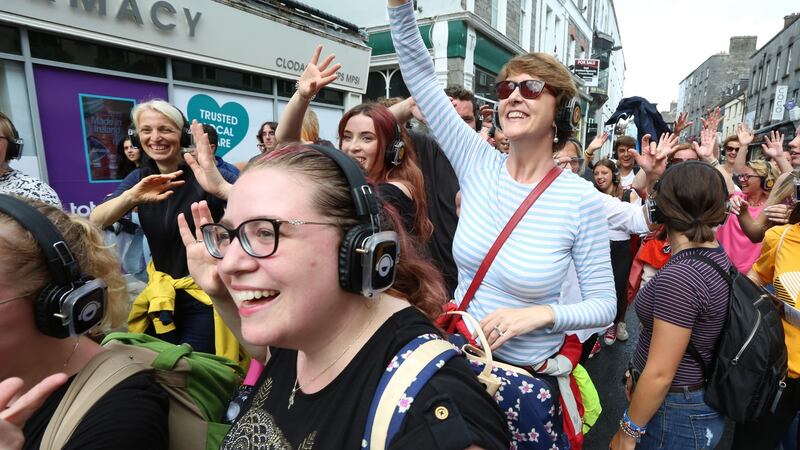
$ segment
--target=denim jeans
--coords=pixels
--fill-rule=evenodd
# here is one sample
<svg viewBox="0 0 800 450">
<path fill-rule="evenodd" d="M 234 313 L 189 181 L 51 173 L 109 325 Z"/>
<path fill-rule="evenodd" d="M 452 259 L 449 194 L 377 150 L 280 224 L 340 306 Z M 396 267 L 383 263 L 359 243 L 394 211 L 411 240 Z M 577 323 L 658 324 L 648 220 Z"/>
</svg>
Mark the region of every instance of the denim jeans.
<svg viewBox="0 0 800 450">
<path fill-rule="evenodd" d="M 693 449 L 714 449 L 722 436 L 725 424 L 724 418 L 710 407 L 703 402 L 704 389 L 692 392 L 668 393 L 658 410 L 647 425 L 647 431 L 637 446 L 637 450 L 660 449 L 676 450 Z"/>
</svg>

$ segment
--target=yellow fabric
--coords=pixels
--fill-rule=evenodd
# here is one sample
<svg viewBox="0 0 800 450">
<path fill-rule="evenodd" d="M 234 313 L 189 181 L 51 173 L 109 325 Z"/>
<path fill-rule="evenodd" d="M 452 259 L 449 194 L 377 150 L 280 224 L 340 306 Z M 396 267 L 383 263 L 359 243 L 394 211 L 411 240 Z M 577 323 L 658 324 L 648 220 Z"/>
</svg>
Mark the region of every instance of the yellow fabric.
<svg viewBox="0 0 800 450">
<path fill-rule="evenodd" d="M 588 433 L 592 426 L 594 426 L 602 411 L 602 408 L 598 393 L 587 371 L 582 365 L 579 364 L 574 368 L 572 373 L 576 381 L 581 397 L 584 409 L 583 423 L 583 434 Z"/>
<path fill-rule="evenodd" d="M 164 324 L 157 318 L 160 311 L 167 311 L 174 313 L 175 307 L 176 290 L 183 290 L 198 301 L 213 308 L 212 302 L 209 296 L 196 284 L 191 276 L 175 279 L 165 273 L 156 270 L 151 259 L 147 269 L 149 280 L 148 285 L 134 301 L 128 319 L 128 331 L 134 333 L 144 333 L 152 322 L 157 335 L 171 331 L 175 329 L 174 323 Z M 213 311 L 215 332 L 215 350 L 217 355 L 225 357 L 240 364 L 245 368 L 249 362 L 249 358 L 214 307 Z"/>
<path fill-rule="evenodd" d="M 762 246 L 761 255 L 753 265 L 752 269 L 760 278 L 764 284 L 774 283 L 775 277 L 785 272 L 800 271 L 800 224 L 773 227 L 766 231 Z M 790 378 L 800 378 L 800 330 L 783 320 L 786 347 L 788 352 L 788 374 Z M 776 255 L 776 249 L 781 236 L 787 227 L 791 227 L 785 236 L 780 248 L 780 255 Z"/>
</svg>

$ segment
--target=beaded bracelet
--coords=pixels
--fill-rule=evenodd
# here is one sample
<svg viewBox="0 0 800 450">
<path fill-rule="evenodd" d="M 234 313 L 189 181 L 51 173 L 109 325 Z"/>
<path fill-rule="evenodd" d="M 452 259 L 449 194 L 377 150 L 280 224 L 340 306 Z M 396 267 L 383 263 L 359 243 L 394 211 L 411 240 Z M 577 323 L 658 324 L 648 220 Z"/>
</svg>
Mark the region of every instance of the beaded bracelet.
<svg viewBox="0 0 800 450">
<path fill-rule="evenodd" d="M 623 417 L 620 422 L 622 428 L 625 433 L 632 437 L 637 438 L 646 433 L 646 427 L 641 427 L 637 425 L 632 421 L 628 415 L 628 410 L 626 409 L 623 414 Z"/>
</svg>

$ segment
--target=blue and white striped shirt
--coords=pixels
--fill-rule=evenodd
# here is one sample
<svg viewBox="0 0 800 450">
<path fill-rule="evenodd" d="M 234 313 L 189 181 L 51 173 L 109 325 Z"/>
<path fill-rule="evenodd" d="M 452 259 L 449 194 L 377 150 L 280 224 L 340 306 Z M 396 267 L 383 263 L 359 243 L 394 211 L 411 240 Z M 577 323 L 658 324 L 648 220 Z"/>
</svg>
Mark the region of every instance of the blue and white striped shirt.
<svg viewBox="0 0 800 450">
<path fill-rule="evenodd" d="M 498 309 L 548 305 L 554 310 L 555 323 L 552 329 L 542 329 L 511 339 L 494 353 L 501 359 L 516 364 L 535 364 L 557 352 L 563 342 L 565 331 L 605 325 L 612 321 L 617 309 L 609 251 L 607 216 L 600 193 L 584 180 L 566 170 L 541 196 L 518 225 L 500 250 L 467 311 L 479 320 Z M 507 169 L 508 156 L 496 151 L 459 117 L 437 80 L 431 58 L 418 31 L 411 3 L 389 10 L 392 35 L 406 85 L 417 102 L 430 128 L 456 172 L 461 187 L 462 207 L 453 246 L 453 254 L 458 267 L 459 283 L 454 298 L 462 298 L 490 247 L 510 218 L 535 185 L 520 184 L 511 177 Z M 561 286 L 570 261 L 574 261 L 583 298 L 581 303 L 563 305 L 558 302 Z"/>
</svg>

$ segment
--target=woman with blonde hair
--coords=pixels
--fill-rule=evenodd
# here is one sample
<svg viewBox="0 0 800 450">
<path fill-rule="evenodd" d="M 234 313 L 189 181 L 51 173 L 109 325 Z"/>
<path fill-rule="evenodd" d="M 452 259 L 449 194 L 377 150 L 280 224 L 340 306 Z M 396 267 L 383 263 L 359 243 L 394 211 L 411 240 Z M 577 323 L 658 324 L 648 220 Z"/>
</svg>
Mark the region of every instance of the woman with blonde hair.
<svg viewBox="0 0 800 450">
<path fill-rule="evenodd" d="M 214 311 L 208 296 L 199 289 L 190 278 L 183 245 L 178 232 L 177 217 L 179 213 L 189 213 L 191 203 L 206 200 L 214 218 L 221 218 L 230 185 L 237 175 L 217 167 L 213 151 L 208 147 L 193 153 L 182 150 L 193 146 L 189 125 L 180 110 L 163 100 L 153 100 L 136 105 L 131 114 L 140 148 L 148 158 L 147 163 L 131 172 L 105 200 L 92 211 L 90 220 L 105 229 L 133 209 L 137 208 L 142 229 L 150 247 L 152 260 L 148 267 L 148 286 L 135 301 L 129 319 L 129 330 L 133 332 L 146 332 L 173 343 L 189 343 L 195 350 L 224 356 L 238 362 L 240 358 L 240 348 L 235 338 Z M 193 125 L 202 133 L 202 126 L 195 121 Z"/>
<path fill-rule="evenodd" d="M 127 307 L 127 290 L 119 270 L 120 262 L 104 242 L 99 230 L 85 219 L 68 215 L 58 208 L 33 201 L 27 203 L 11 197 L 0 196 L 0 329 L 3 335 L 0 339 L 0 378 L 6 391 L 0 397 L 0 419 L 20 428 L 25 449 L 39 448 L 58 406 L 70 385 L 93 358 L 105 351 L 97 342 L 103 334 L 124 324 Z M 168 444 L 168 420 L 169 401 L 166 394 L 148 373 L 140 373 L 123 381 L 89 409 L 65 445 L 65 449 L 141 448 L 166 449 Z M 27 400 L 12 401 L 14 394 L 32 389 L 31 395 L 40 397 L 41 405 L 30 405 Z M 9 430 L 19 438 L 20 431 Z M 67 374 L 48 378 L 55 373 Z M 41 448 L 51 448 L 43 443 Z"/>
<path fill-rule="evenodd" d="M 737 198 L 736 202 L 745 202 L 747 208 L 753 216 L 758 216 L 766 206 L 766 201 L 778 175 L 770 164 L 762 160 L 753 160 L 740 167 L 735 175 L 740 182 L 741 192 L 736 192 L 732 195 Z M 743 230 L 738 220 L 734 217 L 723 224 L 717 231 L 717 238 L 738 270 L 743 273 L 747 273 L 760 254 L 760 243 L 752 243 Z"/>
</svg>

